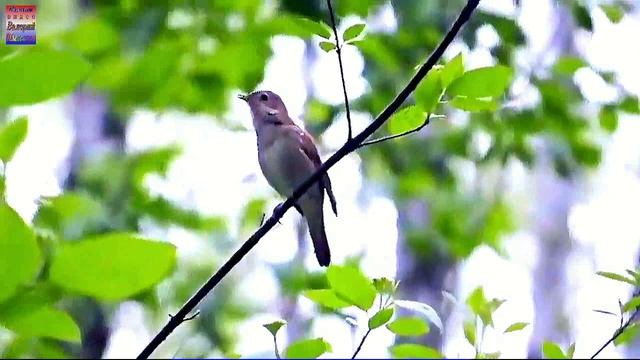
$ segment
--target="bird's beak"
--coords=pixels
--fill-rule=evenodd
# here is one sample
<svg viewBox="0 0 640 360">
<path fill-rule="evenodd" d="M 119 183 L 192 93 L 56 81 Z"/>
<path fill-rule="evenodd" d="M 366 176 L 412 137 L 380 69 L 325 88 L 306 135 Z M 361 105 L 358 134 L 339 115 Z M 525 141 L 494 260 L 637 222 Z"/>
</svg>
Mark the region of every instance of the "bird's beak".
<svg viewBox="0 0 640 360">
<path fill-rule="evenodd" d="M 248 96 L 244 94 L 239 94 L 236 96 L 240 99 L 246 101 L 244 102 L 248 102 Z"/>
</svg>

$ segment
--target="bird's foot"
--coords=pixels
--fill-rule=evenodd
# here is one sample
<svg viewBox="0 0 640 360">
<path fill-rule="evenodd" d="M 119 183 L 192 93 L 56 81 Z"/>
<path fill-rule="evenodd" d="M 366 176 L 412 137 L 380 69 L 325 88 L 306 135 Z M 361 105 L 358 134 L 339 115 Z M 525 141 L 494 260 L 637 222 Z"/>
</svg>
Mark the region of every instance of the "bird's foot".
<svg viewBox="0 0 640 360">
<path fill-rule="evenodd" d="M 279 203 L 279 204 L 275 206 L 272 212 L 272 215 L 282 207 L 283 203 Z M 280 220 L 278 218 L 278 223 L 281 224 Z"/>
</svg>

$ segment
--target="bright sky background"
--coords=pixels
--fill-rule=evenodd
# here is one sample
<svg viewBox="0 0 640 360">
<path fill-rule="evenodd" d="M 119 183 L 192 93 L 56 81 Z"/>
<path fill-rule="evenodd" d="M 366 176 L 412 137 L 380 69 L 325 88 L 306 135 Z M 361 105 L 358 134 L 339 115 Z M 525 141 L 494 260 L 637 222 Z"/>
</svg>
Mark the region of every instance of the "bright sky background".
<svg viewBox="0 0 640 360">
<path fill-rule="evenodd" d="M 640 231 L 640 183 L 638 173 L 640 161 L 640 122 L 638 116 L 621 116 L 618 129 L 613 136 L 601 139 L 605 149 L 602 165 L 579 187 L 577 201 L 570 211 L 569 226 L 575 246 L 567 270 L 571 293 L 567 294 L 578 357 L 590 355 L 616 328 L 618 320 L 591 311 L 595 309 L 616 310 L 617 298 L 628 299 L 630 287 L 595 276 L 598 270 L 619 271 L 636 266 Z M 235 220 L 249 196 L 263 195 L 272 199 L 268 209 L 280 201 L 263 178 L 258 168 L 254 131 L 234 132 L 220 128 L 206 116 L 187 116 L 179 112 L 168 112 L 158 115 L 142 109 L 135 113 L 127 128 L 127 150 L 132 152 L 178 142 L 185 150 L 171 167 L 166 179 L 151 177 L 147 182 L 152 190 L 179 203 L 207 214 L 219 214 Z M 371 277 L 385 276 L 394 277 L 396 269 L 395 256 L 397 236 L 397 210 L 384 191 L 367 184 L 359 172 L 360 157 L 353 153 L 330 170 L 341 217 L 327 216 L 326 225 L 334 261 L 339 264 L 347 257 L 365 251 L 363 270 Z M 502 335 L 502 331 L 513 321 L 533 321 L 532 272 L 536 263 L 537 241 L 525 228 L 504 240 L 509 259 L 502 258 L 488 248 L 481 247 L 460 265 L 460 277 L 456 297 L 461 300 L 478 285 L 484 285 L 487 296 L 508 299 L 495 316 L 497 330 L 486 333 L 484 347 L 487 352 L 501 350 L 504 357 L 526 357 L 531 327 L 517 333 Z M 41 104 L 11 109 L 9 118 L 27 114 L 30 120 L 29 136 L 7 168 L 7 200 L 26 219 L 31 219 L 37 208 L 36 201 L 40 196 L 60 194 L 61 190 L 58 177 L 66 175 L 65 162 L 73 137 L 67 99 L 57 99 Z M 261 303 L 270 304 L 271 312 L 252 317 L 240 326 L 241 340 L 236 352 L 245 355 L 272 355 L 272 341 L 261 325 L 279 316 L 275 304 L 279 301 L 276 282 L 269 265 L 287 262 L 296 254 L 296 213 L 289 212 L 275 229 L 271 231 L 246 260 L 258 266 L 255 271 L 243 275 L 237 291 L 261 295 Z M 595 32 L 578 36 L 577 46 L 597 68 L 615 71 L 628 91 L 640 95 L 640 51 L 627 42 L 640 34 L 640 14 L 627 15 L 619 24 L 611 24 L 598 8 L 592 12 Z M 301 118 L 306 95 L 302 68 L 303 42 L 295 38 L 277 37 L 271 42 L 276 54 L 269 62 L 262 88 L 277 91 L 286 102 L 292 115 Z M 129 302 L 121 305 L 115 316 L 113 333 L 106 353 L 107 357 L 130 356 L 142 348 L 153 334 L 141 324 L 150 322 L 139 305 Z M 553 20 L 550 0 L 525 0 L 517 22 L 525 29 L 531 47 L 523 50 L 523 60 L 537 55 L 548 46 Z M 318 62 L 309 70 L 317 97 L 334 105 L 342 102 L 335 54 L 319 52 Z M 163 230 L 145 225 L 147 235 L 165 239 L 178 246 L 180 257 L 200 257 L 204 262 L 212 250 L 202 239 L 178 228 Z M 321 315 L 315 322 L 312 335 L 323 337 L 332 344 L 336 355 L 352 353 L 354 347 L 349 327 L 334 317 Z M 491 27 L 483 27 L 477 34 L 481 47 L 471 52 L 458 42 L 447 51 L 448 59 L 463 50 L 468 69 L 493 63 L 487 47 L 499 40 Z M 361 74 L 365 62 L 354 48 L 346 47 L 344 57 L 350 98 L 356 98 L 368 90 L 368 84 Z M 462 333 L 461 321 L 465 315 L 462 307 L 450 317 L 444 353 L 449 356 L 474 356 Z M 594 104 L 609 99 L 616 93 L 586 68 L 574 75 L 584 94 Z M 344 116 L 331 126 L 321 138 L 321 157 L 326 158 L 343 143 L 347 131 Z M 510 167 L 508 192 L 513 198 L 526 199 L 531 196 L 527 172 L 521 165 L 513 163 Z M 394 338 L 384 330 L 372 333 L 361 354 L 362 358 L 384 356 Z M 391 7 L 386 7 L 370 21 L 372 31 L 392 31 L 396 25 Z M 250 113 L 242 101 L 233 101 L 228 116 L 251 130 Z M 181 327 L 168 345 L 207 346 L 203 339 L 188 337 L 187 326 Z M 482 0 L 481 7 L 505 14 L 514 13 L 512 0 Z M 372 120 L 368 114 L 353 113 L 355 132 L 363 128 Z M 301 313 L 314 313 L 314 305 L 306 299 L 300 299 Z M 620 357 L 621 353 L 611 345 L 601 356 Z M 339 28 L 345 28 L 359 19 L 344 18 Z M 307 266 L 316 267 L 314 255 L 308 252 Z M 359 316 L 358 320 L 366 324 L 366 318 Z"/>
</svg>

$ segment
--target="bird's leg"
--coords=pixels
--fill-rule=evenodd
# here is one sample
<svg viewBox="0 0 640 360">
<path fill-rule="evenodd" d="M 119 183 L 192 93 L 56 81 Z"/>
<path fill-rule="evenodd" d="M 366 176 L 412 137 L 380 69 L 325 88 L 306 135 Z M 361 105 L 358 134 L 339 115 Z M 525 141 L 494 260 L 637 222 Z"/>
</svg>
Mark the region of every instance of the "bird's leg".
<svg viewBox="0 0 640 360">
<path fill-rule="evenodd" d="M 278 203 L 280 204 L 277 204 L 274 208 L 272 212 L 272 215 L 282 207 L 283 203 Z M 281 224 L 280 220 L 278 218 L 278 223 Z"/>
<path fill-rule="evenodd" d="M 283 203 L 279 203 L 279 204 L 275 206 L 272 212 L 272 214 L 276 212 L 276 211 L 282 207 Z M 298 204 L 294 204 L 294 208 L 301 214 L 299 215 L 303 215 L 303 214 L 302 210 Z M 279 220 L 278 219 L 278 223 L 281 224 Z"/>
</svg>

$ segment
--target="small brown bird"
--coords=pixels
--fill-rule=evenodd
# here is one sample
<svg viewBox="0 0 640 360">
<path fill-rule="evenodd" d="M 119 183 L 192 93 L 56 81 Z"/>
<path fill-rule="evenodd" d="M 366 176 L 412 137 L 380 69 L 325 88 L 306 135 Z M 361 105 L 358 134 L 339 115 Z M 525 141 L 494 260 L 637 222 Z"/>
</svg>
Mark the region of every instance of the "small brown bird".
<svg viewBox="0 0 640 360">
<path fill-rule="evenodd" d="M 250 108 L 257 137 L 258 157 L 261 169 L 269 184 L 281 195 L 285 197 L 291 196 L 294 190 L 312 174 L 322 163 L 312 136 L 294 123 L 290 118 L 283 102 L 278 95 L 270 91 L 257 91 L 247 95 L 238 95 L 239 98 L 246 101 Z M 330 262 L 330 251 L 325 231 L 323 211 L 324 191 L 328 194 L 333 211 L 337 216 L 336 202 L 328 175 L 324 174 L 320 181 L 307 190 L 294 206 L 302 216 L 306 219 L 317 259 L 321 266 L 328 266 Z"/>
</svg>

